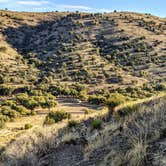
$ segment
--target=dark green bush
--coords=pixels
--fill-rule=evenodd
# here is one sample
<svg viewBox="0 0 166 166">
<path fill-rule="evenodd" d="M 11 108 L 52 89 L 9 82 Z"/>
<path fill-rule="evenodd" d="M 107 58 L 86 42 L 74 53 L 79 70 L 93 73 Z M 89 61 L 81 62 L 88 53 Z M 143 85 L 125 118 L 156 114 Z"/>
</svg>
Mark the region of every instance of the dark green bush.
<svg viewBox="0 0 166 166">
<path fill-rule="evenodd" d="M 156 85 L 155 89 L 158 91 L 166 91 L 166 85 L 164 84 L 159 84 L 157 85 Z"/>
<path fill-rule="evenodd" d="M 9 117 L 11 119 L 15 118 L 19 116 L 19 113 L 17 111 L 13 110 L 9 107 L 7 106 L 3 106 L 2 108 L 1 106 L 0 114 L 5 115 Z"/>
<path fill-rule="evenodd" d="M 95 129 L 101 129 L 102 125 L 102 121 L 97 119 L 95 121 L 94 119 L 91 123 L 92 128 Z"/>
<path fill-rule="evenodd" d="M 93 95 L 89 97 L 88 101 L 93 104 L 101 104 L 106 103 L 106 98 L 104 96 L 100 95 Z"/>
<path fill-rule="evenodd" d="M 24 129 L 26 130 L 32 128 L 34 126 L 31 124 L 25 124 Z"/>
<path fill-rule="evenodd" d="M 28 109 L 33 110 L 40 105 L 39 104 L 36 100 L 35 101 L 33 97 L 30 97 L 26 94 L 20 94 L 18 95 L 17 95 L 16 99 L 17 97 L 17 99 L 20 103 L 22 105 Z"/>
<path fill-rule="evenodd" d="M 12 100 L 6 100 L 1 104 L 4 106 L 8 106 L 12 108 L 16 107 L 16 101 Z"/>
<path fill-rule="evenodd" d="M 26 109 L 24 106 L 16 106 L 12 109 L 14 109 L 22 115 L 30 115 L 31 113 L 31 111 Z"/>
<path fill-rule="evenodd" d="M 51 124 L 59 122 L 65 119 L 69 119 L 71 116 L 72 115 L 62 110 L 58 110 L 60 111 L 54 111 L 49 113 L 46 117 L 44 124 Z"/>
<path fill-rule="evenodd" d="M 57 105 L 56 98 L 52 95 L 48 93 L 43 92 L 39 90 L 40 91 L 34 90 L 36 91 L 32 91 L 31 90 L 30 95 L 35 95 L 33 96 L 29 96 L 28 94 L 24 93 L 18 94 L 16 97 L 17 101 L 22 105 L 28 109 L 34 110 L 36 107 L 49 108 L 49 109 L 56 106 Z"/>
<path fill-rule="evenodd" d="M 68 126 L 69 128 L 73 128 L 77 126 L 78 124 L 79 123 L 75 120 L 72 120 L 68 122 Z"/>
<path fill-rule="evenodd" d="M 0 95 L 4 96 L 8 96 L 12 94 L 13 90 L 13 88 L 9 86 L 1 85 L 0 88 Z"/>
</svg>

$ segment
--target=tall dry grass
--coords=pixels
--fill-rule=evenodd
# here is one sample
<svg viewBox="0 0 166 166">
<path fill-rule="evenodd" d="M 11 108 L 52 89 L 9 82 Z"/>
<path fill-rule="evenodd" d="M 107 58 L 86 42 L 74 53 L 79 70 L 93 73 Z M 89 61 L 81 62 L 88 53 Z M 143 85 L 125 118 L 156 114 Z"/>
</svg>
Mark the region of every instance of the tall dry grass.
<svg viewBox="0 0 166 166">
<path fill-rule="evenodd" d="M 18 139 L 14 142 L 8 147 L 6 149 L 1 156 L 1 160 L 5 166 L 20 165 L 30 165 L 34 166 L 38 165 L 43 156 L 47 156 L 52 150 L 60 146 L 64 143 L 73 140 L 77 141 L 81 138 L 87 139 L 87 144 L 84 148 L 84 160 L 80 161 L 77 165 L 86 165 L 90 161 L 95 165 L 102 165 L 119 166 L 123 165 L 134 166 L 139 166 L 152 165 L 150 158 L 154 156 L 152 149 L 154 142 L 160 141 L 162 132 L 166 129 L 166 97 L 162 97 L 152 101 L 139 105 L 137 112 L 129 114 L 122 118 L 112 117 L 108 121 L 104 121 L 104 117 L 103 120 L 102 129 L 98 130 L 92 130 L 90 125 L 90 120 L 80 123 L 76 128 L 72 129 L 67 129 L 65 122 L 61 127 L 57 125 L 50 127 L 39 129 L 33 132 L 30 132 L 23 136 Z M 165 161 L 159 161 L 160 163 Z"/>
</svg>

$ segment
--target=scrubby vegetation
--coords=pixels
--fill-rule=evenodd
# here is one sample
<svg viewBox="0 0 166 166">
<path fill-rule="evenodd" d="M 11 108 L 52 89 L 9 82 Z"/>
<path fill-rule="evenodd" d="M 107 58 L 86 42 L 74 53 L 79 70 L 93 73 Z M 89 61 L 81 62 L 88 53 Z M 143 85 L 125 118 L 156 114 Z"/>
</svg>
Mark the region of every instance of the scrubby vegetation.
<svg viewBox="0 0 166 166">
<path fill-rule="evenodd" d="M 53 162 L 59 163 L 62 165 L 70 164 L 75 165 L 77 162 L 81 165 L 122 165 L 126 164 L 130 166 L 137 165 L 141 166 L 146 165 L 158 166 L 164 164 L 164 157 L 163 153 L 165 136 L 164 137 L 165 129 L 165 97 L 159 98 L 145 103 L 139 106 L 139 108 L 132 113 L 124 117 L 111 117 L 105 121 L 105 117 L 95 118 L 83 122 L 79 124 L 79 128 L 75 127 L 77 122 L 69 121 L 68 127 L 63 129 L 54 135 L 53 128 L 49 131 L 38 131 L 37 135 L 34 135 L 30 137 L 23 137 L 18 140 L 20 147 L 19 152 L 15 147 L 19 145 L 15 142 L 8 147 L 1 157 L 5 164 L 14 164 L 33 165 L 46 163 L 49 165 Z M 24 145 L 30 147 L 23 152 Z M 73 130 L 68 130 L 69 126 L 76 128 Z M 155 145 L 161 144 L 163 145 L 159 147 Z M 61 157 L 61 153 L 63 153 L 63 161 Z M 42 137 L 38 138 L 39 133 Z M 20 140 L 24 139 L 24 141 Z"/>
<path fill-rule="evenodd" d="M 78 126 L 79 122 L 78 122 L 75 120 L 70 120 L 68 123 L 68 127 L 70 128 L 74 128 Z"/>
<path fill-rule="evenodd" d="M 102 121 L 97 119 L 98 120 L 93 120 L 91 124 L 92 128 L 95 129 L 101 129 L 102 125 Z"/>
<path fill-rule="evenodd" d="M 40 91 L 33 90 L 26 93 L 18 93 L 15 97 L 2 101 L 0 109 L 0 114 L 2 117 L 2 119 L 3 123 L 9 121 L 13 120 L 18 117 L 22 116 L 33 115 L 37 113 L 33 110 L 36 108 L 48 108 L 49 110 L 57 105 L 56 99 L 55 96 L 52 95 L 48 93 L 43 93 Z M 8 118 L 5 118 L 6 117 Z"/>
<path fill-rule="evenodd" d="M 96 14 L 75 12 L 27 13 L 22 14 L 18 12 L 0 11 L 0 117 L 0 130 L 5 133 L 9 137 L 8 128 L 13 132 L 9 138 L 0 138 L 8 140 L 9 147 L 4 148 L 2 158 L 3 162 L 8 165 L 37 165 L 38 163 L 42 165 L 52 165 L 51 160 L 57 160 L 58 165 L 65 165 L 66 163 L 70 165 L 89 165 L 107 165 L 116 166 L 120 165 L 139 166 L 149 165 L 156 166 L 160 166 L 155 156 L 163 152 L 154 147 L 165 138 L 165 98 L 154 100 L 158 96 L 166 94 L 166 61 L 165 54 L 166 28 L 165 19 L 146 14 L 142 14 L 126 12 L 116 12 L 107 14 L 97 13 Z M 13 122 L 24 118 L 31 120 L 12 128 Z M 27 138 L 20 138 L 20 144 L 17 144 L 15 140 L 17 136 L 21 137 L 24 132 L 33 134 Z M 75 105 L 83 110 L 69 110 L 69 112 L 60 108 L 73 107 Z M 76 160 L 71 159 L 66 152 L 68 148 Z M 67 127 L 57 132 L 58 125 L 66 125 Z M 40 118 L 40 125 L 42 132 L 38 132 L 38 127 L 36 123 Z M 109 108 L 107 115 L 103 116 L 103 108 Z M 52 159 L 52 153 L 56 153 L 57 157 Z M 150 153 L 153 146 L 154 154 Z M 80 122 L 80 116 L 85 118 Z M 47 134 L 47 129 L 52 131 Z M 161 156 L 161 164 L 164 160 Z M 149 100 L 152 96 L 154 101 Z M 62 149 L 63 155 L 59 154 Z M 145 109 L 143 106 L 149 106 Z M 47 163 L 47 157 L 50 159 Z M 86 159 L 82 160 L 85 155 Z M 62 103 L 66 101 L 64 105 Z"/>
<path fill-rule="evenodd" d="M 31 124 L 25 124 L 24 129 L 26 130 L 32 128 L 34 126 Z"/>
<path fill-rule="evenodd" d="M 70 119 L 71 116 L 72 115 L 62 110 L 60 110 L 58 111 L 50 112 L 46 117 L 44 124 L 53 124 L 61 121 L 65 119 Z"/>
</svg>

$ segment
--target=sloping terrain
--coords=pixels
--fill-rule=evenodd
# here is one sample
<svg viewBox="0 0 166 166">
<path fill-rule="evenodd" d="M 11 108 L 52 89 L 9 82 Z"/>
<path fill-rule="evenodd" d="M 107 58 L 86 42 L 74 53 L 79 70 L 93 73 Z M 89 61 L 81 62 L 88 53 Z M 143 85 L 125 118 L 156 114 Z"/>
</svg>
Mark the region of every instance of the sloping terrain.
<svg viewBox="0 0 166 166">
<path fill-rule="evenodd" d="M 64 12 L 35 13 L 0 11 L 0 122 L 1 138 L 4 142 L 2 148 L 0 143 L 0 160 L 0 166 L 3 160 L 4 166 L 21 165 L 49 165 L 66 166 L 75 165 L 98 166 L 102 165 L 115 166 L 142 166 L 146 165 L 159 166 L 164 166 L 166 162 L 165 155 L 165 108 L 166 104 L 164 95 L 166 90 L 166 19 L 153 16 L 149 14 L 143 14 L 124 12 L 116 12 L 108 14 L 95 13 L 95 14 L 74 12 L 76 13 Z M 65 115 L 67 119 L 58 123 L 49 117 L 50 113 L 54 115 L 58 111 Z M 69 122 L 69 114 L 65 114 L 67 112 L 75 114 Z M 83 122 L 79 123 L 78 113 L 82 115 Z M 52 126 L 48 126 L 44 123 L 47 119 L 48 124 L 55 122 Z M 107 116 L 103 118 L 104 111 L 109 111 Z M 149 101 L 153 95 L 155 100 Z M 67 123 L 69 126 L 62 129 Z M 134 105 L 127 105 L 132 103 L 133 101 Z M 155 97 L 159 94 L 160 98 Z"/>
<path fill-rule="evenodd" d="M 102 120 L 102 124 L 101 128 L 93 128 L 90 122 L 94 119 L 84 121 L 76 127 L 70 128 L 64 128 L 57 133 L 53 130 L 49 134 L 49 130 L 39 131 L 35 133 L 29 133 L 29 136 L 24 136 L 11 144 L 6 150 L 2 157 L 4 165 L 38 165 L 42 166 L 46 165 L 67 166 L 71 165 L 76 166 L 115 166 L 127 165 L 128 166 L 145 166 L 149 165 L 154 166 L 165 166 L 165 122 L 166 114 L 165 107 L 166 109 L 165 96 L 145 103 L 140 105 L 139 106 L 137 111 L 124 117 L 117 117 L 117 114 L 109 119 L 100 117 Z"/>
<path fill-rule="evenodd" d="M 166 69 L 165 64 L 166 42 L 165 29 L 166 31 L 165 19 L 159 18 L 154 16 L 132 13 L 93 14 L 77 13 L 22 13 L 7 12 L 1 11 L 1 15 L 0 17 L 1 23 L 0 27 L 2 32 L 1 39 L 1 73 L 5 74 L 10 74 L 10 76 L 23 77 L 28 81 L 29 80 L 33 83 L 50 82 L 63 81 L 68 83 L 73 82 L 80 82 L 88 84 L 97 84 L 102 87 L 116 86 L 115 87 L 131 85 L 140 85 L 147 82 L 161 82 L 165 81 L 165 73 Z M 10 64 L 9 73 L 7 71 L 4 73 L 5 64 Z M 9 82 L 13 83 L 15 81 L 11 80 Z"/>
</svg>

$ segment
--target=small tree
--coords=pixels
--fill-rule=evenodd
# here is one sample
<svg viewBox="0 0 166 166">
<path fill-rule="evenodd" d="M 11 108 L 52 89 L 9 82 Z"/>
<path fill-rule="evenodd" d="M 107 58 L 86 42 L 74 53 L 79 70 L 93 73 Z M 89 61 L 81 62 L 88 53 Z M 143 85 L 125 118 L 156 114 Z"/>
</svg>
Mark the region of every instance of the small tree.
<svg viewBox="0 0 166 166">
<path fill-rule="evenodd" d="M 58 103 L 54 100 L 47 100 L 45 104 L 45 105 L 49 110 L 50 112 L 51 110 L 51 108 L 55 107 L 57 104 Z"/>
</svg>

